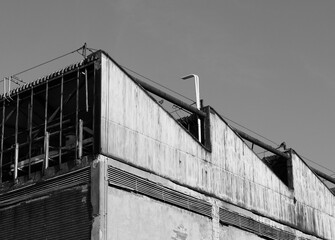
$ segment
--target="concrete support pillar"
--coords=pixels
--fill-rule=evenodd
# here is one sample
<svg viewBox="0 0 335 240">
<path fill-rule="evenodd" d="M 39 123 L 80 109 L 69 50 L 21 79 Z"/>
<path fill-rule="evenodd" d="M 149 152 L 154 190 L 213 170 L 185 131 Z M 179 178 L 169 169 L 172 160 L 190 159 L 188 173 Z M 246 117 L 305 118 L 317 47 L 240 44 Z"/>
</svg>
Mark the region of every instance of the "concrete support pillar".
<svg viewBox="0 0 335 240">
<path fill-rule="evenodd" d="M 92 162 L 91 175 L 91 193 L 92 213 L 93 219 L 91 235 L 91 239 L 98 240 L 103 240 L 107 239 L 107 228 L 106 230 L 107 222 L 107 212 L 106 208 L 107 200 L 107 189 L 108 185 L 106 177 L 107 175 L 107 167 L 106 162 L 102 156 L 98 156 L 98 158 Z"/>
<path fill-rule="evenodd" d="M 220 231 L 219 214 L 219 207 L 216 201 L 214 201 L 212 207 L 212 219 L 213 235 L 212 233 L 213 238 L 211 239 L 215 240 L 219 240 L 220 238 Z"/>
</svg>

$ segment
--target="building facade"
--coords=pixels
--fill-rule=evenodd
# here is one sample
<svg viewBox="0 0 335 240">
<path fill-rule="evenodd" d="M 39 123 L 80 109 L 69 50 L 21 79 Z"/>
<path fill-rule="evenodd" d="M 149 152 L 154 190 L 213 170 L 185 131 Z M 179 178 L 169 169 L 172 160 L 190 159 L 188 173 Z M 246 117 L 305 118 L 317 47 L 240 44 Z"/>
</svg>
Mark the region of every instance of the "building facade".
<svg viewBox="0 0 335 240">
<path fill-rule="evenodd" d="M 145 240 L 149 239 L 198 240 L 251 239 L 335 239 L 335 196 L 309 166 L 291 149 L 286 151 L 287 158 L 275 156 L 260 159 L 234 129 L 230 127 L 211 106 L 203 107 L 197 117 L 201 118 L 202 140 L 198 141 L 198 132 L 172 117 L 155 99 L 142 84 L 131 76 L 103 51 L 98 51 L 82 61 L 2 96 L 1 103 L 1 150 L 0 239 L 108 239 L 119 240 L 134 239 Z"/>
</svg>

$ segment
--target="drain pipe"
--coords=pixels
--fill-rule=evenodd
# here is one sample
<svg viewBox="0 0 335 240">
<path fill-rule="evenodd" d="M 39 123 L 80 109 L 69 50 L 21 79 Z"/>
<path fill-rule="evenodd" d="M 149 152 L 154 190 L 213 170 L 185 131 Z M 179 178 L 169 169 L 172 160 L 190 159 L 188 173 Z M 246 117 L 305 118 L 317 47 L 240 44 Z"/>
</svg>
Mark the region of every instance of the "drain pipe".
<svg viewBox="0 0 335 240">
<path fill-rule="evenodd" d="M 196 106 L 199 111 L 200 109 L 200 96 L 199 83 L 199 79 L 198 75 L 192 74 L 182 77 L 183 80 L 188 80 L 186 79 L 194 78 L 195 85 L 196 99 Z M 201 121 L 199 117 L 197 115 L 198 131 L 198 139 L 201 144 Z"/>
</svg>

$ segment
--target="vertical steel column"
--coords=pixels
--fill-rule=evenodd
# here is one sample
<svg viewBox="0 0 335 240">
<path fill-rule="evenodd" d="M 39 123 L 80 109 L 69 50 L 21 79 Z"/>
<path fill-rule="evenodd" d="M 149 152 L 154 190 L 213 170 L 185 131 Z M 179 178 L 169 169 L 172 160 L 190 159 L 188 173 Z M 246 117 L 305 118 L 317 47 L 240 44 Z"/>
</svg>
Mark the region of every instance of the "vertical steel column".
<svg viewBox="0 0 335 240">
<path fill-rule="evenodd" d="M 79 152 L 78 156 L 80 160 L 81 159 L 83 154 L 83 121 L 81 118 L 79 121 L 79 142 L 78 146 L 79 148 Z"/>
<path fill-rule="evenodd" d="M 18 128 L 19 110 L 19 94 L 17 94 L 16 105 L 16 111 L 15 128 L 15 152 L 14 169 L 14 181 L 16 181 L 18 177 L 18 164 L 19 152 L 18 135 Z"/>
<path fill-rule="evenodd" d="M 14 167 L 14 180 L 16 183 L 18 176 L 18 161 L 19 147 L 18 143 L 15 143 L 15 152 Z"/>
<path fill-rule="evenodd" d="M 96 120 L 95 121 L 96 115 L 95 117 L 96 111 L 96 106 L 95 102 L 96 96 L 96 74 L 95 65 L 93 65 L 93 87 L 92 106 L 93 104 L 92 111 L 92 123 L 93 137 L 93 141 L 92 148 L 93 154 L 96 154 L 96 148 L 95 150 L 96 140 L 96 128 L 95 124 Z"/>
<path fill-rule="evenodd" d="M 62 144 L 63 126 L 63 104 L 64 86 L 64 75 L 63 73 L 61 80 L 61 88 L 60 105 L 60 120 L 59 125 L 60 123 L 59 141 L 59 166 L 61 166 L 62 160 Z"/>
<path fill-rule="evenodd" d="M 47 131 L 48 115 L 48 80 L 46 83 L 45 101 L 45 112 L 44 127 L 44 135 Z"/>
<path fill-rule="evenodd" d="M 4 131 L 5 127 L 4 129 L 5 121 L 5 100 L 3 100 L 2 118 L 1 137 L 1 147 L 0 164 L 0 183 L 2 182 L 2 178 L 3 172 L 2 168 L 3 164 L 3 153 L 4 137 Z"/>
<path fill-rule="evenodd" d="M 45 171 L 49 166 L 49 144 L 50 136 L 49 132 L 46 132 L 45 135 L 44 140 L 45 156 L 44 163 L 45 161 L 44 169 L 44 173 Z"/>
<path fill-rule="evenodd" d="M 47 135 L 47 131 L 48 115 L 48 79 L 46 82 L 45 102 L 45 112 L 44 129 L 44 139 L 46 139 Z M 43 172 L 44 174 L 44 169 L 46 169 L 46 165 L 47 165 L 46 161 L 46 156 L 44 160 L 43 163 Z M 46 148 L 46 144 L 44 144 L 44 150 L 45 156 L 47 155 L 46 154 L 48 150 Z"/>
<path fill-rule="evenodd" d="M 76 133 L 75 146 L 75 161 L 77 160 L 78 156 L 78 133 L 79 109 L 79 92 L 80 70 L 78 66 L 77 73 L 77 77 L 76 94 L 76 112 L 75 129 Z"/>
<path fill-rule="evenodd" d="M 90 111 L 89 110 L 88 94 L 88 78 L 87 73 L 88 75 L 87 70 L 87 69 L 85 66 L 85 94 L 86 100 L 85 104 L 86 108 L 86 112 Z"/>
<path fill-rule="evenodd" d="M 33 114 L 33 98 L 34 92 L 32 87 L 31 91 L 29 107 L 29 158 L 28 175 L 29 180 L 31 177 L 31 167 L 32 149 L 32 132 Z"/>
<path fill-rule="evenodd" d="M 4 90 L 3 89 L 5 95 L 6 93 L 6 77 L 4 77 L 3 80 L 3 88 Z"/>
</svg>

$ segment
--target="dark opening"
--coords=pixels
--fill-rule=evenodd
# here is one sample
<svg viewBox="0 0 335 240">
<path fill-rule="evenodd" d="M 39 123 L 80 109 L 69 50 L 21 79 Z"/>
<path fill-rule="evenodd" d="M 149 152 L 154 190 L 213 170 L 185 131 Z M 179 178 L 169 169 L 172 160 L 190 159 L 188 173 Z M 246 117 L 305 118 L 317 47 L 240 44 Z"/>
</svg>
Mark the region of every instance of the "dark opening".
<svg viewBox="0 0 335 240">
<path fill-rule="evenodd" d="M 262 160 L 274 173 L 285 185 L 292 189 L 293 189 L 293 183 L 292 166 L 291 159 L 289 159 L 276 155 L 271 155 L 273 156 L 268 156 L 263 158 Z"/>
<path fill-rule="evenodd" d="M 177 119 L 178 122 L 192 135 L 196 138 L 199 139 L 198 127 L 198 116 L 195 114 L 191 114 L 188 116 Z M 209 151 L 211 147 L 209 132 L 209 113 L 210 109 L 209 107 L 205 107 L 201 109 L 201 110 L 208 113 L 206 118 L 199 118 L 200 119 L 201 127 L 201 144 L 203 144 Z"/>
<path fill-rule="evenodd" d="M 32 172 L 42 171 L 48 167 L 61 165 L 63 163 L 69 161 L 76 161 L 84 156 L 93 155 L 97 149 L 94 139 L 97 132 L 95 120 L 97 112 L 96 102 L 96 69 L 93 62 L 88 62 L 57 75 L 47 78 L 42 81 L 17 93 L 10 96 L 4 97 L 0 100 L 0 120 L 1 124 L 0 133 L 0 182 L 2 182 L 14 180 L 21 176 L 26 176 L 30 177 Z"/>
</svg>

